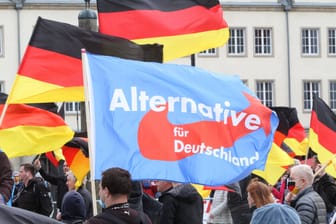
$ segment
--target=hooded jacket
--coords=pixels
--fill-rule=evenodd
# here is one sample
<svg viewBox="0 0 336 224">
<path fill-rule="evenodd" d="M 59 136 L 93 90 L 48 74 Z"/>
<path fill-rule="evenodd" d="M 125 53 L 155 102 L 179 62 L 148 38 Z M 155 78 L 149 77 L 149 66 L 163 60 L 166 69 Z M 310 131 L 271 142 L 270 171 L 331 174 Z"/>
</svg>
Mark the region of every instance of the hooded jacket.
<svg viewBox="0 0 336 224">
<path fill-rule="evenodd" d="M 256 209 L 253 213 L 253 215 L 250 224 L 271 224 L 269 223 L 276 224 L 301 224 L 300 218 L 295 209 L 294 209 L 287 205 L 276 203 L 271 203 Z"/>
<path fill-rule="evenodd" d="M 83 198 L 78 192 L 74 191 L 70 191 L 63 196 L 63 200 L 61 208 L 61 217 L 63 222 L 66 223 L 83 223 L 86 217 L 86 212 L 85 203 Z"/>
<path fill-rule="evenodd" d="M 202 224 L 203 220 L 203 199 L 194 187 L 190 184 L 180 184 L 164 192 L 160 195 L 159 200 L 163 205 L 161 219 L 160 224 Z"/>
</svg>

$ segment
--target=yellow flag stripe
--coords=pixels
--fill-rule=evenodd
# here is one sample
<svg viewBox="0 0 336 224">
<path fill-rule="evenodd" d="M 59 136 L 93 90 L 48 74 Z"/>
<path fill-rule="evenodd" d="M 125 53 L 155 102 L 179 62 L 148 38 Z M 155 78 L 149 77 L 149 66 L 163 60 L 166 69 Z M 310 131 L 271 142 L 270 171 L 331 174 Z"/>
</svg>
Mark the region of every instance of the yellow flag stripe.
<svg viewBox="0 0 336 224">
<path fill-rule="evenodd" d="M 164 45 L 163 52 L 164 50 L 163 57 L 163 61 L 167 61 L 186 56 L 212 48 L 218 47 L 224 45 L 228 41 L 229 37 L 229 28 L 223 28 L 223 29 L 201 32 L 197 33 L 174 36 L 159 37 L 142 39 L 138 39 L 132 40 L 138 44 L 151 44 L 158 43 Z"/>
<path fill-rule="evenodd" d="M 84 90 L 83 86 L 73 87 L 69 87 L 65 88 L 61 86 L 39 81 L 25 76 L 17 75 L 14 84 L 10 93 L 8 97 L 7 102 L 12 104 L 17 103 L 29 103 L 52 102 L 77 101 L 84 101 Z"/>
<path fill-rule="evenodd" d="M 6 153 L 9 158 L 24 156 L 29 156 L 43 153 L 57 149 L 63 146 L 66 142 L 70 141 L 73 137 L 74 133 L 68 126 L 48 127 L 42 126 L 16 126 L 16 127 L 5 129 L 0 129 L 0 148 Z"/>
</svg>

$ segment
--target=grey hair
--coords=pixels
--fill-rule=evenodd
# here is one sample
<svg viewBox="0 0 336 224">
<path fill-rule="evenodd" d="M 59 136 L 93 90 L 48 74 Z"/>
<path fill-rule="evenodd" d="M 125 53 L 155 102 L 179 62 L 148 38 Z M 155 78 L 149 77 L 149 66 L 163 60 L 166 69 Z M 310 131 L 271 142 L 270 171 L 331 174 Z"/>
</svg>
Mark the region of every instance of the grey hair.
<svg viewBox="0 0 336 224">
<path fill-rule="evenodd" d="M 67 173 L 66 171 L 66 176 L 69 177 L 73 182 L 74 180 L 74 184 L 77 180 L 77 179 L 73 172 L 72 171 L 68 171 Z"/>
<path fill-rule="evenodd" d="M 305 179 L 306 180 L 308 184 L 312 185 L 314 178 L 313 170 L 312 169 L 309 165 L 305 164 L 302 164 L 294 166 L 291 169 L 291 173 L 295 173 L 297 175 L 301 178 Z"/>
</svg>

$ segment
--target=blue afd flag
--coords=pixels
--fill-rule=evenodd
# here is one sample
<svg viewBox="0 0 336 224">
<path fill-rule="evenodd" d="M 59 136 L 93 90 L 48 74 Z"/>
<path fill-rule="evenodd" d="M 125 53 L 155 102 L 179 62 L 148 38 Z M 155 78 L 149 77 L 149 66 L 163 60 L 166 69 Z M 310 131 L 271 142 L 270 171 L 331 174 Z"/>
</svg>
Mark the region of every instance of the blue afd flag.
<svg viewBox="0 0 336 224">
<path fill-rule="evenodd" d="M 158 179 L 196 183 L 206 185 L 220 185 L 235 182 L 250 174 L 253 169 L 264 169 L 266 159 L 272 143 L 274 132 L 278 124 L 278 119 L 272 111 L 260 103 L 251 90 L 246 87 L 238 77 L 211 73 L 191 66 L 134 61 L 108 56 L 104 56 L 87 53 L 83 55 L 84 65 L 84 70 L 87 76 L 90 110 L 91 132 L 90 136 L 94 166 L 92 170 L 95 179 L 100 179 L 101 172 L 110 167 L 120 167 L 128 170 L 134 180 L 145 179 Z"/>
</svg>

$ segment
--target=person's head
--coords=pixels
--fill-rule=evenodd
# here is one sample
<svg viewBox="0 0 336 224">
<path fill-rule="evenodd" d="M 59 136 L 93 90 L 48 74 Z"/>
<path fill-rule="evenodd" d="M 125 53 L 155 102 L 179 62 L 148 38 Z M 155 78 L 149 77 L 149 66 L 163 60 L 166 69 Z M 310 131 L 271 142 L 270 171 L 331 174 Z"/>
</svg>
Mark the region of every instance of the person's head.
<svg viewBox="0 0 336 224">
<path fill-rule="evenodd" d="M 62 201 L 61 210 L 61 217 L 63 222 L 66 223 L 71 223 L 75 221 L 80 221 L 78 220 L 84 221 L 86 217 L 86 209 L 84 200 L 82 196 L 78 192 L 74 191 L 70 191 L 65 194 L 65 195 Z"/>
<path fill-rule="evenodd" d="M 70 171 L 70 169 L 66 161 L 64 161 L 63 164 L 63 171 L 65 174 Z"/>
<path fill-rule="evenodd" d="M 128 196 L 130 194 L 132 187 L 131 180 L 131 176 L 129 172 L 128 171 L 121 168 L 110 168 L 104 171 L 103 171 L 100 183 L 99 189 L 99 193 L 100 199 L 104 202 L 106 206 L 109 206 L 116 203 L 122 203 L 127 202 Z"/>
<path fill-rule="evenodd" d="M 319 160 L 318 159 L 317 155 L 314 155 L 312 158 L 311 168 L 316 172 L 321 166 L 321 164 Z"/>
<path fill-rule="evenodd" d="M 19 172 L 20 178 L 27 186 L 28 181 L 34 177 L 35 173 L 35 171 L 33 165 L 29 163 L 23 163 L 25 164 L 21 164 L 20 167 Z"/>
<path fill-rule="evenodd" d="M 273 196 L 272 196 L 270 187 L 266 184 L 258 180 L 258 178 L 253 178 L 248 185 L 246 191 L 247 189 L 248 195 L 248 201 L 251 208 L 254 205 L 258 208 L 264 205 L 275 202 Z"/>
<path fill-rule="evenodd" d="M 20 172 L 16 171 L 14 171 L 13 174 L 13 179 L 15 184 L 18 184 L 21 180 L 20 176 Z"/>
<path fill-rule="evenodd" d="M 295 188 L 299 191 L 300 191 L 312 185 L 313 183 L 314 175 L 312 170 L 310 166 L 305 164 L 301 164 L 291 168 L 290 175 L 291 180 L 295 182 Z"/>
<path fill-rule="evenodd" d="M 168 190 L 169 189 L 173 187 L 173 183 L 169 181 L 165 181 L 159 180 L 155 182 L 157 187 L 157 191 L 159 192 L 163 192 Z"/>
<path fill-rule="evenodd" d="M 66 175 L 67 179 L 66 184 L 68 188 L 69 191 L 74 190 L 76 190 L 76 183 L 77 179 L 73 173 L 72 171 L 68 171 L 67 173 L 66 171 Z"/>
</svg>

